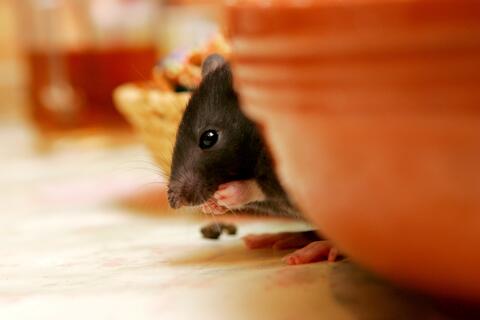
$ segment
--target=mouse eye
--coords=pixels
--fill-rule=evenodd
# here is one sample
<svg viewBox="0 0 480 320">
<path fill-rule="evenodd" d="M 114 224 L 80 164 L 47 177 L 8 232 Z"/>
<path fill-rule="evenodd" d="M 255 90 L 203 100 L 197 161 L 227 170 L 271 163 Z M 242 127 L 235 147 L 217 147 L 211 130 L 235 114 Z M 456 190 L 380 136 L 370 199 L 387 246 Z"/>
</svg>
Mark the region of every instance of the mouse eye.
<svg viewBox="0 0 480 320">
<path fill-rule="evenodd" d="M 199 145 L 201 149 L 206 149 L 210 148 L 215 145 L 218 140 L 218 135 L 217 131 L 213 130 L 207 130 L 202 134 L 200 138 Z"/>
</svg>

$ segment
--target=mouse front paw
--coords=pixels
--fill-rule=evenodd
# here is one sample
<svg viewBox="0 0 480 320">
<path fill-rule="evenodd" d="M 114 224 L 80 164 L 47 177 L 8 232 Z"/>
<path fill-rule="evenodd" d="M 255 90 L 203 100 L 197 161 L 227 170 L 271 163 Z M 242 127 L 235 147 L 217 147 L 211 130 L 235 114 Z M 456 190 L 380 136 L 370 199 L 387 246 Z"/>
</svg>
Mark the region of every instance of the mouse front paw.
<svg viewBox="0 0 480 320">
<path fill-rule="evenodd" d="M 260 201 L 264 200 L 265 196 L 258 185 L 255 180 L 245 180 L 241 181 L 234 181 L 223 184 L 219 186 L 218 190 L 214 193 L 213 197 L 219 205 L 229 208 L 234 209 L 240 208 L 245 205 L 251 202 Z"/>
</svg>

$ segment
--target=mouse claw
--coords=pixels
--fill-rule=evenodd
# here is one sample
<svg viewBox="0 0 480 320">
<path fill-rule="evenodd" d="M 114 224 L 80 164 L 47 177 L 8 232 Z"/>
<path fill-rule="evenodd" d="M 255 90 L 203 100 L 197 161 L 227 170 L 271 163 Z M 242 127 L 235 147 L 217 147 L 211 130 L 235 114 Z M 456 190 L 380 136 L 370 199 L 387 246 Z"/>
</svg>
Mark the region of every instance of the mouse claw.
<svg viewBox="0 0 480 320">
<path fill-rule="evenodd" d="M 205 203 L 201 205 L 201 209 L 203 213 L 210 214 L 214 214 L 216 215 L 223 214 L 229 210 L 225 207 L 220 205 L 213 199 L 210 199 L 205 202 Z"/>
</svg>

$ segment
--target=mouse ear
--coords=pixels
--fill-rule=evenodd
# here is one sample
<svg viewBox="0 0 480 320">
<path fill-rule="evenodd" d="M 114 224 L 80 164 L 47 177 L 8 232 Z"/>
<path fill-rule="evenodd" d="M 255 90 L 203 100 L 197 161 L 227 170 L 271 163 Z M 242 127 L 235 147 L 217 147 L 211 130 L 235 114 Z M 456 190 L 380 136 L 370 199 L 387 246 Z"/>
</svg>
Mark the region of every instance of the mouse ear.
<svg viewBox="0 0 480 320">
<path fill-rule="evenodd" d="M 213 71 L 217 68 L 221 66 L 226 62 L 224 58 L 221 55 L 217 54 L 211 54 L 206 58 L 202 64 L 202 73 L 201 71 L 202 78 L 206 76 L 209 73 Z"/>
</svg>

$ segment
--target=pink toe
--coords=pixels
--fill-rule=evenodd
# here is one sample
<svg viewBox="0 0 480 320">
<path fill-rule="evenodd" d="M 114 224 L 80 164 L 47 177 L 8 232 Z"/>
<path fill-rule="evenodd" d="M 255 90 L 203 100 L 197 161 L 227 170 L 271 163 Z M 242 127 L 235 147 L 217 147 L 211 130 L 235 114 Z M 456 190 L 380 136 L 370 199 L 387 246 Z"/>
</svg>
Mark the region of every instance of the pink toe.
<svg viewBox="0 0 480 320">
<path fill-rule="evenodd" d="M 339 256 L 339 252 L 337 248 L 331 248 L 328 256 L 328 261 L 331 262 L 335 262 Z"/>
<path fill-rule="evenodd" d="M 332 248 L 331 244 L 327 241 L 316 241 L 311 243 L 305 247 L 301 249 L 297 250 L 291 254 L 285 257 L 284 260 L 287 264 L 304 264 L 309 263 L 326 260 L 335 261 L 337 254 L 335 249 L 332 253 Z"/>
<path fill-rule="evenodd" d="M 301 264 L 301 263 L 298 256 L 295 254 L 292 254 L 288 255 L 282 259 L 286 264 L 291 265 L 296 265 Z"/>
</svg>

